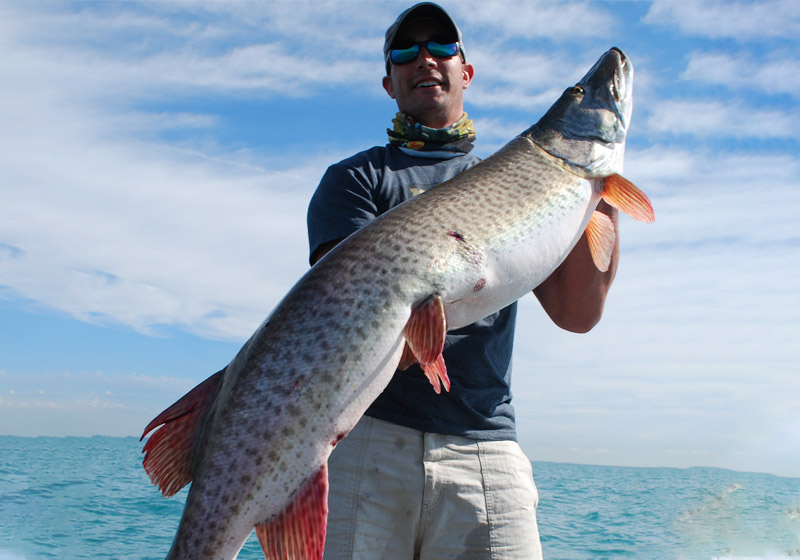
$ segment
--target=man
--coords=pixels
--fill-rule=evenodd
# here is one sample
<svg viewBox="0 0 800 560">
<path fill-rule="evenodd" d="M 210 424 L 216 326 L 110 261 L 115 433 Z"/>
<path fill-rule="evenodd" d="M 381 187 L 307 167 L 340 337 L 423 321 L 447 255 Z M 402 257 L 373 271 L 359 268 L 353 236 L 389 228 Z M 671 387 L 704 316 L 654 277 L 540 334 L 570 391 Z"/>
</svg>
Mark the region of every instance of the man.
<svg viewBox="0 0 800 560">
<path fill-rule="evenodd" d="M 512 305 L 472 325 L 448 333 L 443 354 L 452 385 L 450 391 L 437 396 L 417 365 L 398 372 L 351 433 L 334 450 L 329 461 L 330 489 L 326 560 L 396 560 L 460 558 L 529 560 L 542 557 L 535 511 L 538 500 L 530 463 L 517 444 L 510 388 L 510 365 L 517 305 Z M 311 261 L 312 265 L 341 240 L 402 201 L 453 177 L 480 161 L 470 151 L 476 133 L 463 108 L 463 93 L 473 80 L 474 68 L 467 63 L 460 30 L 442 7 L 425 2 L 404 11 L 386 33 L 384 51 L 387 73 L 382 84 L 399 109 L 386 146 L 368 149 L 328 168 L 309 206 L 308 221 Z M 558 326 L 576 332 L 587 332 L 600 318 L 606 294 L 616 269 L 617 250 L 607 274 L 595 269 L 584 237 L 562 265 L 533 292 Z M 616 222 L 616 211 L 602 202 L 599 208 Z"/>
</svg>

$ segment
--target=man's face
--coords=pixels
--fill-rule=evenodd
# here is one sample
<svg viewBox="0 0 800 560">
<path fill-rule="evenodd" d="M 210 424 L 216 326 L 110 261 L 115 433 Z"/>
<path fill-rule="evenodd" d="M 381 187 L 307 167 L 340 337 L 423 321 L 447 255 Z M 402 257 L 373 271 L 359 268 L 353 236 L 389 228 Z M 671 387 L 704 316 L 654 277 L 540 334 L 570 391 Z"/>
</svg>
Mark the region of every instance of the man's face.
<svg viewBox="0 0 800 560">
<path fill-rule="evenodd" d="M 412 117 L 423 125 L 435 128 L 442 128 L 454 123 L 463 113 L 463 90 L 468 87 L 473 75 L 472 66 L 463 63 L 459 55 L 447 58 L 435 58 L 423 47 L 415 61 L 404 64 L 391 66 L 391 75 L 384 78 L 383 85 L 390 97 L 396 100 L 400 111 Z M 402 47 L 417 42 L 424 42 L 430 40 L 445 43 L 449 40 L 442 36 L 442 31 L 438 23 L 432 19 L 418 19 L 410 22 L 402 29 L 394 44 Z"/>
</svg>

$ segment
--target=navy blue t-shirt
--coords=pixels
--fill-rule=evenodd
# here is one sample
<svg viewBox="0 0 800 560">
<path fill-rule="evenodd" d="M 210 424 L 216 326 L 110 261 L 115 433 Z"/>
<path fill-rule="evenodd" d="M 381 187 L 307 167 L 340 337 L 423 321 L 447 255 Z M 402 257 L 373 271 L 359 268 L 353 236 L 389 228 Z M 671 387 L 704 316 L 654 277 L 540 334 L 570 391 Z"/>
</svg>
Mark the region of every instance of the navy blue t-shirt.
<svg viewBox="0 0 800 560">
<path fill-rule="evenodd" d="M 517 307 L 515 303 L 480 321 L 447 334 L 443 354 L 451 384 L 451 391 L 436 395 L 418 364 L 396 373 L 387 387 L 365 413 L 369 416 L 419 430 L 484 440 L 516 440 L 516 433 L 510 386 L 512 348 Z M 386 145 L 361 152 L 328 168 L 310 202 L 307 219 L 311 257 L 322 244 L 346 237 L 396 205 L 459 174 L 480 161 L 475 155 L 463 154 L 448 158 L 412 155 L 394 146 Z"/>
</svg>

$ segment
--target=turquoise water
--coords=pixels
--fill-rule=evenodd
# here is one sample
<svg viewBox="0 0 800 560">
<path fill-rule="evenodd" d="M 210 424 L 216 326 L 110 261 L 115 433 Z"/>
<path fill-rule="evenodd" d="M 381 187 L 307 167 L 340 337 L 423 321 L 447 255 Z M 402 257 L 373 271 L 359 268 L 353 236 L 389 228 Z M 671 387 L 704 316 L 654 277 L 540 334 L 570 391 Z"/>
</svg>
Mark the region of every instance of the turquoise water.
<svg viewBox="0 0 800 560">
<path fill-rule="evenodd" d="M 659 559 L 766 558 L 800 557 L 800 479 L 706 468 L 678 469 L 609 467 L 533 462 L 540 495 L 539 520 L 545 558 L 566 560 L 613 558 Z M 149 482 L 141 466 L 140 444 L 135 438 L 27 438 L 0 436 L 0 560 L 67 559 L 163 559 L 170 545 L 185 500 L 186 490 L 171 499 L 162 498 Z M 263 560 L 258 543 L 251 537 L 239 557 L 243 560 Z"/>
</svg>

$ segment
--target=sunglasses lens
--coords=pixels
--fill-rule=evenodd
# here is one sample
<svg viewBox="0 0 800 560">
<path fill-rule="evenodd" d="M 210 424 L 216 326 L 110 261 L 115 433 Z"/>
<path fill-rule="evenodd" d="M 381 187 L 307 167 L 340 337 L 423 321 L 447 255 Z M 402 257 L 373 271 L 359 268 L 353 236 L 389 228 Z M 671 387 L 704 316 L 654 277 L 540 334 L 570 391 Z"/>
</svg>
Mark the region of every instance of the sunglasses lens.
<svg viewBox="0 0 800 560">
<path fill-rule="evenodd" d="M 413 44 L 407 48 L 393 49 L 390 52 L 390 60 L 392 64 L 399 65 L 411 62 L 417 58 L 421 48 L 421 44 Z M 448 58 L 456 55 L 459 51 L 459 45 L 457 42 L 444 44 L 433 41 L 428 41 L 425 45 L 429 53 L 433 56 L 439 58 Z"/>
<path fill-rule="evenodd" d="M 435 57 L 446 58 L 451 57 L 457 54 L 459 49 L 458 43 L 451 43 L 443 44 L 432 41 L 429 41 L 426 46 L 429 52 Z"/>
<path fill-rule="evenodd" d="M 390 59 L 393 64 L 398 65 L 410 62 L 416 59 L 420 50 L 420 46 L 417 43 L 407 48 L 401 49 L 392 49 L 390 52 Z"/>
</svg>

